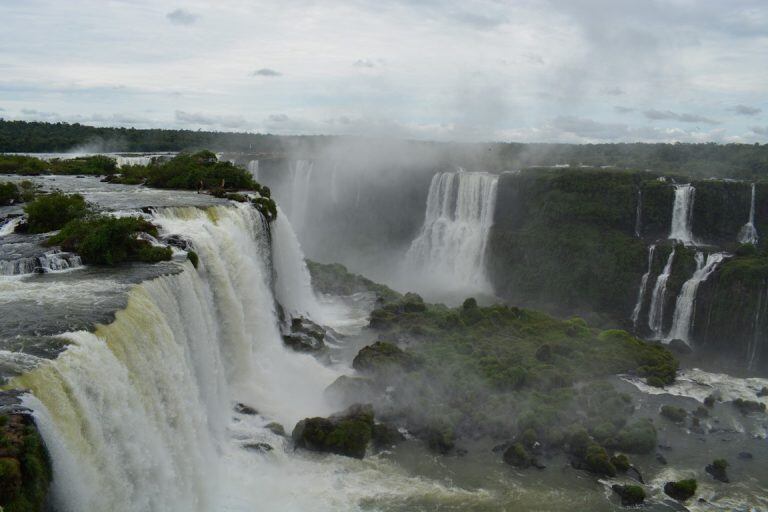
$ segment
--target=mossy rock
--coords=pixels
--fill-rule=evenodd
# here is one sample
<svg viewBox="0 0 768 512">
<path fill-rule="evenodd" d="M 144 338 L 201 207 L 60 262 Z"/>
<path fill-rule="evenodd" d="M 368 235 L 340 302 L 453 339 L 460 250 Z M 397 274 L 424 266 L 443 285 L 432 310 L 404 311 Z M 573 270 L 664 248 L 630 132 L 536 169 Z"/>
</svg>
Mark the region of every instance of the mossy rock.
<svg viewBox="0 0 768 512">
<path fill-rule="evenodd" d="M 729 479 L 727 474 L 727 470 L 729 463 L 724 459 L 715 459 L 713 462 L 705 467 L 705 471 L 711 475 L 714 479 L 724 483 L 729 483 Z"/>
<path fill-rule="evenodd" d="M 412 356 L 391 343 L 379 341 L 360 350 L 354 359 L 352 365 L 355 370 L 365 373 L 381 373 L 390 372 L 394 370 L 409 370 L 415 368 L 416 362 Z"/>
<path fill-rule="evenodd" d="M 644 502 L 646 495 L 644 490 L 642 487 L 635 485 L 623 485 L 615 484 L 611 486 L 613 491 L 620 496 L 622 506 L 634 506 L 642 504 Z"/>
<path fill-rule="evenodd" d="M 371 406 L 356 404 L 344 411 L 328 418 L 317 417 L 304 419 L 297 423 L 292 433 L 292 437 L 297 447 L 313 451 L 332 453 L 349 457 L 361 459 L 365 456 L 366 448 L 372 437 L 374 422 L 374 414 Z"/>
<path fill-rule="evenodd" d="M 689 499 L 696 493 L 697 487 L 697 483 L 695 479 L 686 479 L 684 480 L 667 482 L 664 487 L 664 493 L 676 500 L 683 502 Z"/>
<path fill-rule="evenodd" d="M 52 477 L 52 471 L 48 453 L 32 416 L 26 413 L 13 413 L 6 415 L 0 415 L 0 508 L 9 512 L 43 511 Z"/>
</svg>

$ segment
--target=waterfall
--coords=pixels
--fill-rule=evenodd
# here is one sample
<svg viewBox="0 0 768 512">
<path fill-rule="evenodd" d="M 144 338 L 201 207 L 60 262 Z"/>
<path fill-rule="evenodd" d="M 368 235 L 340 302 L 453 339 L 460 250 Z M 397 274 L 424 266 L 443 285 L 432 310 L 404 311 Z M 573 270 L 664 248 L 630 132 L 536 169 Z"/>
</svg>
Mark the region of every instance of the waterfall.
<svg viewBox="0 0 768 512">
<path fill-rule="evenodd" d="M 33 409 L 52 456 L 54 471 L 52 494 L 54 508 L 63 512 L 109 510 L 115 512 L 248 510 L 271 501 L 275 510 L 301 510 L 312 506 L 323 490 L 313 490 L 314 496 L 297 497 L 281 479 L 296 483 L 289 475 L 310 472 L 330 490 L 335 484 L 320 466 L 293 467 L 278 438 L 263 427 L 267 421 L 279 421 L 289 429 L 300 417 L 330 414 L 322 390 L 339 375 L 310 356 L 286 351 L 280 337 L 271 289 L 269 232 L 260 215 L 247 204 L 203 209 L 177 208 L 161 210 L 152 218 L 164 234 L 178 234 L 189 240 L 201 259 L 197 270 L 185 262 L 182 271 L 133 286 L 125 310 L 117 312 L 114 323 L 99 326 L 93 333 L 83 331 L 64 334 L 71 344 L 56 360 L 42 361 L 36 369 L 13 380 L 13 386 L 32 390 L 25 403 Z M 245 451 L 240 445 L 253 438 L 277 445 L 273 460 Z M 233 422 L 232 403 L 241 402 L 257 407 L 260 415 Z M 317 509 L 334 510 L 332 506 L 319 504 Z M 278 229 L 272 239 L 283 236 L 284 230 Z"/>
<path fill-rule="evenodd" d="M 438 173 L 432 179 L 429 190 L 423 227 L 407 252 L 406 260 L 412 269 L 435 280 L 440 284 L 450 282 L 453 287 L 487 292 L 491 287 L 485 272 L 486 249 L 495 207 L 498 176 L 483 172 L 467 172 L 461 171 Z"/>
<path fill-rule="evenodd" d="M 741 228 L 739 236 L 739 243 L 757 245 L 758 241 L 758 235 L 754 224 L 755 218 L 756 185 L 753 183 L 751 186 L 751 203 L 749 219 L 747 223 Z"/>
<path fill-rule="evenodd" d="M 763 323 L 768 309 L 768 282 L 764 281 L 761 288 L 758 291 L 753 327 L 753 334 L 747 349 L 748 370 L 754 370 L 759 362 L 759 354 L 763 339 L 765 338 L 765 331 L 763 327 Z"/>
<path fill-rule="evenodd" d="M 307 160 L 296 160 L 291 166 L 290 173 L 291 177 L 290 196 L 288 199 L 289 207 L 288 215 L 297 232 L 302 233 L 306 221 L 310 198 L 310 189 L 314 165 L 313 161 Z"/>
<path fill-rule="evenodd" d="M 638 292 L 637 300 L 631 316 L 631 319 L 636 330 L 639 318 L 645 298 L 647 285 L 649 279 L 652 271 L 653 259 L 656 246 L 654 245 L 649 245 L 648 264 L 646 273 L 642 276 Z"/>
<path fill-rule="evenodd" d="M 251 175 L 254 181 L 258 182 L 259 178 L 259 160 L 250 160 L 247 164 L 247 170 Z"/>
<path fill-rule="evenodd" d="M 15 217 L 8 220 L 0 226 L 0 237 L 6 236 L 14 233 L 15 229 L 22 221 L 23 217 Z"/>
<path fill-rule="evenodd" d="M 637 203 L 635 219 L 635 236 L 640 239 L 641 235 L 642 210 L 642 189 L 639 189 L 637 196 Z"/>
<path fill-rule="evenodd" d="M 676 240 L 688 245 L 693 244 L 694 242 L 691 226 L 695 189 L 692 185 L 688 184 L 675 186 L 675 192 L 670 234 L 669 239 Z"/>
<path fill-rule="evenodd" d="M 648 325 L 657 340 L 662 338 L 664 307 L 666 300 L 666 289 L 668 280 L 670 276 L 677 248 L 673 248 L 661 273 L 657 278 L 655 285 L 653 289 L 648 318 Z"/>
<path fill-rule="evenodd" d="M 114 156 L 118 168 L 129 166 L 137 165 L 144 166 L 149 165 L 152 161 L 152 156 L 126 156 L 116 155 Z"/>
<path fill-rule="evenodd" d="M 308 317 L 318 322 L 322 322 L 322 314 L 320 306 L 312 288 L 310 273 L 307 268 L 299 242 L 288 220 L 279 209 L 277 217 L 272 226 L 275 237 L 273 243 L 274 264 L 276 272 L 275 293 L 278 301 L 289 315 L 293 317 L 303 316 Z"/>
<path fill-rule="evenodd" d="M 697 252 L 695 256 L 697 267 L 692 276 L 684 284 L 677 298 L 676 303 L 671 330 L 667 337 L 669 340 L 676 339 L 683 340 L 690 345 L 690 333 L 693 323 L 693 317 L 695 306 L 696 293 L 701 283 L 708 279 L 725 257 L 725 253 L 713 253 L 708 255 L 705 260 L 703 253 Z"/>
<path fill-rule="evenodd" d="M 18 276 L 36 273 L 47 273 L 71 270 L 82 266 L 82 260 L 78 255 L 53 249 L 37 256 L 25 257 L 9 260 L 0 260 L 0 276 Z"/>
</svg>

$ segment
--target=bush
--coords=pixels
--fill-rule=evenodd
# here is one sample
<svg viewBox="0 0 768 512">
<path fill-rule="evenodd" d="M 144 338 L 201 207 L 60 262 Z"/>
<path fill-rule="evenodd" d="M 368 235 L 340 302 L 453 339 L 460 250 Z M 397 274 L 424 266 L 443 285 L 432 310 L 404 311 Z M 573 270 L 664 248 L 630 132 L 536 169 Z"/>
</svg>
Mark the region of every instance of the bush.
<svg viewBox="0 0 768 512">
<path fill-rule="evenodd" d="M 687 411 L 681 408 L 668 405 L 663 405 L 660 410 L 660 415 L 676 423 L 683 423 L 687 416 Z"/>
<path fill-rule="evenodd" d="M 664 487 L 664 492 L 671 497 L 679 501 L 686 501 L 694 495 L 697 489 L 697 483 L 695 479 L 687 479 L 685 480 L 667 482 Z"/>
<path fill-rule="evenodd" d="M 620 496 L 622 505 L 625 506 L 635 506 L 643 503 L 646 497 L 644 489 L 642 487 L 635 485 L 622 485 L 614 484 L 611 489 Z"/>
<path fill-rule="evenodd" d="M 88 212 L 88 208 L 84 198 L 78 194 L 69 195 L 59 192 L 54 192 L 47 195 L 40 196 L 30 203 L 26 205 L 24 209 L 27 216 L 28 231 L 32 233 L 42 233 L 61 229 L 64 225 L 73 220 L 83 218 Z"/>
<path fill-rule="evenodd" d="M 21 198 L 19 191 L 17 187 L 14 183 L 7 182 L 3 183 L 0 183 L 0 206 L 6 206 L 11 205 L 19 201 Z"/>
<path fill-rule="evenodd" d="M 650 420 L 644 419 L 631 424 L 625 427 L 618 432 L 615 438 L 607 443 L 610 448 L 620 450 L 624 452 L 642 454 L 649 453 L 654 450 L 657 440 L 657 432 Z"/>
<path fill-rule="evenodd" d="M 64 250 L 77 252 L 85 263 L 94 264 L 113 265 L 127 261 L 152 262 L 171 260 L 172 250 L 168 247 L 154 246 L 145 240 L 136 239 L 136 235 L 141 232 L 157 235 L 157 230 L 152 224 L 140 218 L 130 217 L 118 218 L 96 215 L 85 219 L 78 219 L 70 222 L 56 235 L 48 240 L 49 245 L 61 245 Z"/>
</svg>

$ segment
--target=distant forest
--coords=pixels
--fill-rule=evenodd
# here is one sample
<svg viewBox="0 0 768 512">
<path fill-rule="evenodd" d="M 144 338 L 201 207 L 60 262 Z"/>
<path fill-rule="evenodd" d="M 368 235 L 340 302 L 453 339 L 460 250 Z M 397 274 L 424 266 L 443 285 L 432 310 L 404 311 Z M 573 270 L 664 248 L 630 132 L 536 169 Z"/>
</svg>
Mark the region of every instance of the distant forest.
<svg viewBox="0 0 768 512">
<path fill-rule="evenodd" d="M 410 141 L 409 146 L 440 153 L 442 162 L 449 160 L 478 169 L 495 170 L 510 170 L 534 166 L 551 166 L 561 164 L 592 166 L 613 166 L 621 168 L 649 170 L 699 177 L 726 177 L 742 179 L 768 179 L 768 144 L 662 143 L 557 144 L 489 143 L 472 144 L 417 142 Z M 298 153 L 309 159 L 331 142 L 341 140 L 360 141 L 365 139 L 336 136 L 283 136 L 263 134 L 161 129 L 103 128 L 76 124 L 0 120 L 0 152 L 63 152 L 78 149 L 95 152 L 144 152 L 210 149 L 215 151 L 240 152 L 278 156 Z"/>
</svg>

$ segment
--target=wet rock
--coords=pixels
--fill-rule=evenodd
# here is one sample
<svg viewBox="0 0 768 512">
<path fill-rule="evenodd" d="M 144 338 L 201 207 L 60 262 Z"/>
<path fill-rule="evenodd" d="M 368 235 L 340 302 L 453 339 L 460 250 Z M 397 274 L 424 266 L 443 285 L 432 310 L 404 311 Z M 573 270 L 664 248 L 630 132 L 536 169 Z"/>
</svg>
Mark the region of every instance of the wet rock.
<svg viewBox="0 0 768 512">
<path fill-rule="evenodd" d="M 634 466 L 630 466 L 626 471 L 626 475 L 630 478 L 644 484 L 644 479 L 640 471 Z"/>
<path fill-rule="evenodd" d="M 664 487 L 664 493 L 678 501 L 684 502 L 693 496 L 697 489 L 697 482 L 693 479 L 686 479 L 688 480 L 673 481 L 667 482 Z"/>
<path fill-rule="evenodd" d="M 242 403 L 237 403 L 234 408 L 235 412 L 240 414 L 247 415 L 257 415 L 258 411 L 251 407 Z"/>
<path fill-rule="evenodd" d="M 270 444 L 262 442 L 257 442 L 255 443 L 248 443 L 243 445 L 244 449 L 261 453 L 265 453 L 269 452 L 273 450 L 273 448 Z"/>
<path fill-rule="evenodd" d="M 729 483 L 730 481 L 727 475 L 727 467 L 729 466 L 728 462 L 724 459 L 716 459 L 710 464 L 705 467 L 705 471 L 713 477 L 714 479 L 724 483 Z"/>
<path fill-rule="evenodd" d="M 405 436 L 396 428 L 390 425 L 382 423 L 373 424 L 372 433 L 372 439 L 374 448 L 380 450 L 391 447 L 405 440 Z"/>
<path fill-rule="evenodd" d="M 742 460 L 752 460 L 753 458 L 753 453 L 743 451 L 738 453 L 738 458 Z"/>
<path fill-rule="evenodd" d="M 282 436 L 286 436 L 286 432 L 282 424 L 275 422 L 271 422 L 264 427 L 269 430 L 276 435 Z"/>
<path fill-rule="evenodd" d="M 635 506 L 643 503 L 645 499 L 645 492 L 642 487 L 634 485 L 624 485 L 614 484 L 611 489 L 620 496 L 622 506 Z"/>
<path fill-rule="evenodd" d="M 318 417 L 301 420 L 295 427 L 292 434 L 296 447 L 314 451 L 330 453 L 361 459 L 365 456 L 366 448 L 372 437 L 374 414 L 371 406 L 356 404 L 344 411 L 327 418 Z"/>
<path fill-rule="evenodd" d="M 766 410 L 766 405 L 761 402 L 746 400 L 738 398 L 731 403 L 740 411 L 742 415 L 765 412 Z"/>
<path fill-rule="evenodd" d="M 690 354 L 693 352 L 691 347 L 683 340 L 679 339 L 672 339 L 667 346 L 669 350 L 678 355 L 685 355 Z"/>
<path fill-rule="evenodd" d="M 668 463 L 665 457 L 660 453 L 656 453 L 656 461 L 663 465 L 667 465 Z"/>
<path fill-rule="evenodd" d="M 300 317 L 292 319 L 289 332 L 283 333 L 283 340 L 285 344 L 294 350 L 300 352 L 318 352 L 323 350 L 326 346 L 324 342 L 325 335 L 325 331 L 322 327 L 307 319 Z"/>
<path fill-rule="evenodd" d="M 757 397 L 767 397 L 768 395 L 768 386 L 764 386 L 761 390 L 756 393 Z"/>
</svg>

